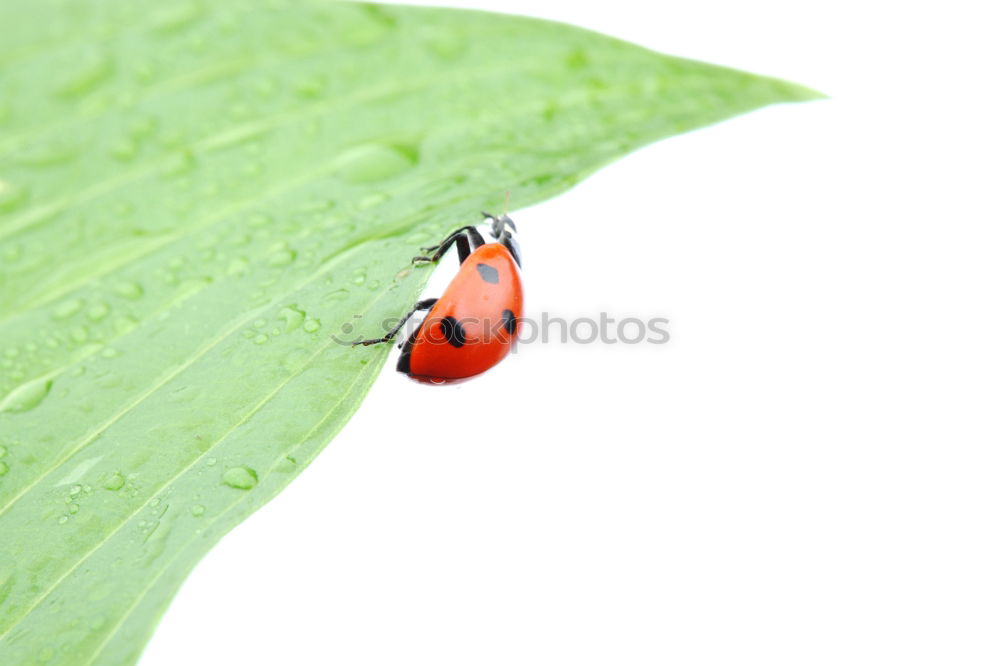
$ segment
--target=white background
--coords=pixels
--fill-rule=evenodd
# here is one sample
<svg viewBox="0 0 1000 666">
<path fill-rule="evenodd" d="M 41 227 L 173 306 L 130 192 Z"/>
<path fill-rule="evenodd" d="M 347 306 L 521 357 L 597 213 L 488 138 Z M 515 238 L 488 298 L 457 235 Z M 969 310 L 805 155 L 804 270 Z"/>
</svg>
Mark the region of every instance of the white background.
<svg viewBox="0 0 1000 666">
<path fill-rule="evenodd" d="M 141 664 L 471 665 L 996 664 L 1000 661 L 1000 454 L 1000 298 L 998 167 L 995 26 L 983 3 L 643 2 L 580 3 L 536 1 L 449 3 L 546 17 L 583 25 L 666 52 L 787 78 L 829 93 L 831 101 L 767 109 L 649 147 L 609 167 L 551 203 L 516 211 L 524 253 L 529 316 L 666 316 L 672 338 L 667 346 L 528 345 L 487 376 L 453 387 L 418 386 L 392 371 L 393 359 L 356 416 L 314 464 L 279 497 L 227 537 L 196 569 L 167 613 Z"/>
</svg>

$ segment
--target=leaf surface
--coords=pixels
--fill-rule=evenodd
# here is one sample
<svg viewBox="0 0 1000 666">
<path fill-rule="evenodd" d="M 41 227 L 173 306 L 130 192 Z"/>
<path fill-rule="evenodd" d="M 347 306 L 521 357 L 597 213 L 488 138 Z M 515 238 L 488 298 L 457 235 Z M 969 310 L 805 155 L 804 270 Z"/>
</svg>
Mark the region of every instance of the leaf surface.
<svg viewBox="0 0 1000 666">
<path fill-rule="evenodd" d="M 504 190 L 512 190 L 519 207 L 556 195 L 604 164 L 646 143 L 776 102 L 815 99 L 816 93 L 785 82 L 661 55 L 567 25 L 478 12 L 310 1 L 168 0 L 163 2 L 34 0 L 0 5 L 0 664 L 130 664 L 137 658 L 166 605 L 193 565 L 221 536 L 278 492 L 313 459 L 356 409 L 390 351 L 387 346 L 353 349 L 331 337 L 382 334 L 379 322 L 399 316 L 417 299 L 429 271 L 408 268 L 414 249 L 500 205 Z"/>
</svg>

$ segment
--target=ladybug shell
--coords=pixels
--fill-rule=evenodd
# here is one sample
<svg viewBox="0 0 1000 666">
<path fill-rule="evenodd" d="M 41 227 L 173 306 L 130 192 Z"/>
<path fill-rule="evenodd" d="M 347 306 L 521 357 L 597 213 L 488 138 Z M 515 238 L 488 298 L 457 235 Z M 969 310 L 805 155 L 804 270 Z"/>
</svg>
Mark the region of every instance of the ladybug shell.
<svg viewBox="0 0 1000 666">
<path fill-rule="evenodd" d="M 431 380 L 450 380 L 467 378 L 483 372 L 496 364 L 506 356 L 517 337 L 519 319 L 522 315 L 523 293 L 519 269 L 508 249 L 500 243 L 488 243 L 473 251 L 461 265 L 459 271 L 422 323 L 405 344 L 396 369 L 415 378 Z"/>
</svg>

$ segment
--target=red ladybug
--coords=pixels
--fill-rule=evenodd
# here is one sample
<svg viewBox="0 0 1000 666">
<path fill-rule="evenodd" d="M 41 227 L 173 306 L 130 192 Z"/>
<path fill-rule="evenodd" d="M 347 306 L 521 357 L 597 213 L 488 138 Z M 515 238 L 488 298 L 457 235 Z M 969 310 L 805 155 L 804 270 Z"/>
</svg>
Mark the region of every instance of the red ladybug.
<svg viewBox="0 0 1000 666">
<path fill-rule="evenodd" d="M 516 231 L 515 223 L 505 214 L 499 217 L 482 213 L 491 223 L 490 231 L 496 242 L 486 243 L 475 226 L 465 226 L 448 235 L 440 244 L 422 249 L 432 255 L 414 257 L 413 263 L 438 262 L 453 244 L 457 246 L 461 268 L 440 298 L 421 300 L 382 338 L 359 341 L 354 345 L 368 345 L 392 341 L 415 311 L 429 310 L 427 317 L 402 345 L 397 370 L 417 379 L 436 383 L 467 378 L 483 372 L 501 361 L 508 353 L 517 336 L 522 313 L 523 293 L 520 275 L 520 251 L 512 233 Z"/>
</svg>

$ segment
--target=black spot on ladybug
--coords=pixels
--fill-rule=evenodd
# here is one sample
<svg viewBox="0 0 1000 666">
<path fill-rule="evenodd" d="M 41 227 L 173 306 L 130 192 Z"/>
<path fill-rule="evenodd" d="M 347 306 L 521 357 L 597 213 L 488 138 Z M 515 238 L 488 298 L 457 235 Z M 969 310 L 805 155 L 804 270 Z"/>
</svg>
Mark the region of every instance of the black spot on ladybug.
<svg viewBox="0 0 1000 666">
<path fill-rule="evenodd" d="M 413 331 L 403 346 L 397 365 L 397 371 L 410 374 L 410 364 L 412 349 L 420 329 L 418 328 L 417 330 Z"/>
<path fill-rule="evenodd" d="M 502 314 L 503 320 L 503 327 L 509 334 L 513 335 L 517 324 L 516 317 L 512 311 L 508 309 L 505 309 Z"/>
<path fill-rule="evenodd" d="M 440 326 L 443 334 L 451 345 L 457 348 L 462 347 L 466 341 L 465 331 L 459 321 L 452 316 L 449 316 L 442 319 Z"/>
<path fill-rule="evenodd" d="M 478 263 L 476 268 L 483 280 L 492 284 L 497 284 L 499 281 L 499 275 L 497 270 L 493 267 L 487 264 L 482 263 Z"/>
</svg>

